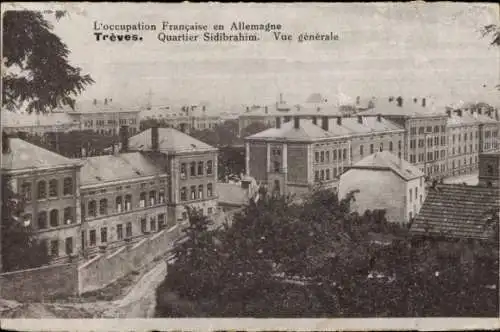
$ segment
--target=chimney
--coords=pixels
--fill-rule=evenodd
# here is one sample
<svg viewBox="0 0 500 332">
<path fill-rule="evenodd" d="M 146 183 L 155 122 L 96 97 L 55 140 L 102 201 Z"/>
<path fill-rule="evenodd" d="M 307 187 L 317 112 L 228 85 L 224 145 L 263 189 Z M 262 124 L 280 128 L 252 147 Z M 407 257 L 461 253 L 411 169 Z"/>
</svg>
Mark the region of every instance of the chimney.
<svg viewBox="0 0 500 332">
<path fill-rule="evenodd" d="M 403 98 L 400 96 L 396 99 L 398 107 L 402 107 L 403 105 Z"/>
<path fill-rule="evenodd" d="M 356 105 L 359 105 L 360 103 L 360 96 L 357 96 L 356 99 Z"/>
<path fill-rule="evenodd" d="M 276 127 L 277 129 L 281 128 L 281 117 L 276 117 Z"/>
<path fill-rule="evenodd" d="M 104 100 L 104 105 L 107 105 L 108 103 L 108 101 L 106 97 Z"/>
<path fill-rule="evenodd" d="M 249 112 L 250 110 L 249 106 L 246 107 L 246 112 Z"/>
<path fill-rule="evenodd" d="M 492 111 L 491 110 L 487 110 L 486 113 L 488 117 L 492 117 Z"/>
<path fill-rule="evenodd" d="M 422 107 L 426 107 L 426 98 L 422 98 Z"/>
<path fill-rule="evenodd" d="M 451 118 L 451 110 L 446 110 L 446 111 L 448 118 Z"/>
<path fill-rule="evenodd" d="M 317 125 L 317 117 L 313 116 L 312 119 L 312 123 L 315 125 Z"/>
<path fill-rule="evenodd" d="M 414 103 L 417 103 L 418 101 L 418 99 L 417 98 L 413 98 Z"/>
<path fill-rule="evenodd" d="M 152 150 L 157 152 L 158 150 L 159 152 L 159 131 L 158 126 L 155 125 L 155 126 L 151 128 L 151 138 Z"/>
<path fill-rule="evenodd" d="M 380 122 L 381 122 L 381 114 L 377 114 L 377 121 Z"/>
<path fill-rule="evenodd" d="M 394 97 L 390 96 L 392 97 L 389 97 L 388 101 L 391 102 L 394 100 Z"/>
<path fill-rule="evenodd" d="M 362 124 L 363 123 L 363 119 L 361 115 L 358 115 L 357 117 L 358 123 Z"/>
<path fill-rule="evenodd" d="M 321 110 L 321 108 L 319 107 L 317 107 L 317 112 L 320 112 Z"/>
<path fill-rule="evenodd" d="M 120 129 L 120 136 L 121 148 L 121 152 L 124 153 L 128 152 L 128 126 L 121 126 Z"/>
<path fill-rule="evenodd" d="M 478 110 L 478 114 L 480 114 L 481 116 L 482 112 L 482 108 L 479 108 Z"/>
<path fill-rule="evenodd" d="M 112 102 L 112 98 L 110 98 L 109 100 L 110 104 Z"/>
<path fill-rule="evenodd" d="M 342 125 L 342 117 L 337 117 L 337 125 L 340 125 L 338 126 Z"/>
<path fill-rule="evenodd" d="M 499 117 L 499 113 L 497 108 L 495 111 L 495 119 L 498 121 L 500 121 Z"/>
<path fill-rule="evenodd" d="M 280 93 L 279 98 L 279 103 L 282 104 L 283 102 L 283 95 L 284 94 Z"/>
<path fill-rule="evenodd" d="M 206 112 L 206 107 L 204 104 L 202 107 L 202 111 L 205 112 Z"/>
<path fill-rule="evenodd" d="M 464 112 L 460 109 L 458 110 L 457 111 L 457 115 L 460 117 L 462 117 L 462 112 Z"/>
<path fill-rule="evenodd" d="M 330 130 L 329 129 L 329 120 L 327 116 L 323 116 L 322 119 L 322 129 L 326 131 Z"/>
<path fill-rule="evenodd" d="M 268 106 L 265 106 L 265 114 L 268 114 Z"/>
<path fill-rule="evenodd" d="M 97 99 L 93 99 L 93 105 L 96 105 L 97 103 Z"/>
<path fill-rule="evenodd" d="M 294 116 L 294 127 L 295 129 L 299 129 L 300 127 L 300 119 L 297 115 L 295 118 Z"/>
<path fill-rule="evenodd" d="M 4 132 L 2 132 L 2 154 L 5 154 L 10 152 L 10 139 L 8 135 Z"/>
</svg>

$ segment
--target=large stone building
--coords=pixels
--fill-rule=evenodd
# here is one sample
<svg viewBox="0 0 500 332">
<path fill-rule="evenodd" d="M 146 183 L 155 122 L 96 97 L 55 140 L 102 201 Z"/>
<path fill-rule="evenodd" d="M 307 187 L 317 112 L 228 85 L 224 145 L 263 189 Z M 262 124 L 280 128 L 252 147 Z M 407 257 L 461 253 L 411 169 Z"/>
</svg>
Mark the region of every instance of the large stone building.
<svg viewBox="0 0 500 332">
<path fill-rule="evenodd" d="M 284 194 L 301 194 L 309 191 L 312 186 L 318 185 L 331 188 L 337 188 L 339 176 L 343 173 L 344 169 L 365 155 L 385 149 L 397 153 L 401 153 L 401 146 L 399 142 L 403 139 L 404 131 L 396 125 L 380 116 L 376 117 L 331 117 L 325 116 L 302 119 L 301 116 L 294 116 L 292 120 L 281 124 L 281 118 L 275 119 L 277 126 L 245 138 L 247 175 L 254 177 L 258 181 L 267 184 L 271 189 Z"/>
<path fill-rule="evenodd" d="M 80 177 L 81 161 L 69 159 L 29 143 L 18 138 L 8 138 L 6 135 L 3 139 L 2 164 L 2 171 L 3 185 L 11 184 L 14 192 L 20 194 L 24 201 L 24 213 L 22 217 L 25 225 L 31 227 L 34 233 L 45 245 L 54 262 L 65 262 L 71 257 L 79 254 L 81 248 L 79 238 L 81 224 L 80 211 Z"/>
<path fill-rule="evenodd" d="M 386 210 L 386 217 L 388 221 L 403 224 L 409 223 L 419 211 L 426 197 L 424 175 L 419 169 L 388 151 L 382 151 L 369 155 L 349 168 L 340 178 L 339 191 L 339 196 L 344 197 L 353 190 L 360 190 L 356 195 L 356 201 L 352 203 L 352 209 L 362 214 L 367 210 L 381 209 Z"/>
</svg>

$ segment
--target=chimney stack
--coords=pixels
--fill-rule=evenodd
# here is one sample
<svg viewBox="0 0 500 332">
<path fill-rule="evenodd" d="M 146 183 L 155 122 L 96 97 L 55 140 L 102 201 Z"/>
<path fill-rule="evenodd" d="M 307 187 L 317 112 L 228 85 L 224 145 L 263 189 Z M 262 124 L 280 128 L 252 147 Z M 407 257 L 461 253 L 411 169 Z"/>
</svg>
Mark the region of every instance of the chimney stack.
<svg viewBox="0 0 500 332">
<path fill-rule="evenodd" d="M 426 98 L 422 98 L 422 107 L 426 107 Z"/>
<path fill-rule="evenodd" d="M 391 102 L 394 100 L 394 97 L 390 96 L 392 97 L 389 97 L 388 101 Z"/>
<path fill-rule="evenodd" d="M 462 112 L 464 112 L 460 109 L 457 110 L 457 115 L 460 117 L 462 117 Z"/>
<path fill-rule="evenodd" d="M 106 97 L 104 100 L 104 105 L 107 105 L 108 103 L 108 101 Z"/>
<path fill-rule="evenodd" d="M 8 135 L 4 132 L 2 132 L 2 154 L 5 154 L 10 152 L 10 139 Z"/>
<path fill-rule="evenodd" d="M 482 108 L 478 108 L 478 114 L 480 114 L 481 116 L 482 112 Z"/>
<path fill-rule="evenodd" d="M 360 96 L 357 96 L 356 99 L 356 105 L 359 105 L 360 103 Z"/>
<path fill-rule="evenodd" d="M 120 136 L 121 148 L 121 152 L 124 153 L 128 152 L 128 126 L 121 126 L 120 129 Z"/>
<path fill-rule="evenodd" d="M 268 106 L 265 106 L 265 114 L 268 114 Z"/>
<path fill-rule="evenodd" d="M 276 127 L 277 129 L 281 128 L 281 117 L 276 117 Z"/>
<path fill-rule="evenodd" d="M 250 111 L 250 107 L 248 105 L 246 108 L 246 112 L 249 112 Z"/>
<path fill-rule="evenodd" d="M 499 113 L 497 108 L 495 111 L 495 119 L 498 121 L 500 121 L 499 118 Z"/>
<path fill-rule="evenodd" d="M 398 107 L 402 107 L 403 105 L 403 98 L 400 96 L 396 99 Z"/>
<path fill-rule="evenodd" d="M 317 117 L 313 116 L 312 119 L 312 123 L 315 125 L 317 125 Z"/>
<path fill-rule="evenodd" d="M 448 118 L 451 118 L 451 110 L 446 110 L 446 111 Z"/>
<path fill-rule="evenodd" d="M 338 116 L 340 117 L 337 117 L 337 125 L 340 125 L 338 126 L 342 125 L 342 117 Z"/>
<path fill-rule="evenodd" d="M 202 111 L 205 112 L 206 112 L 206 107 L 204 104 L 202 107 Z"/>
<path fill-rule="evenodd" d="M 283 102 L 283 95 L 281 92 L 279 98 L 279 103 L 282 104 Z"/>
<path fill-rule="evenodd" d="M 413 98 L 414 103 L 417 103 L 418 101 L 418 99 L 417 98 Z"/>
<path fill-rule="evenodd" d="M 361 115 L 358 115 L 357 117 L 358 123 L 362 124 L 363 123 L 363 119 Z"/>
<path fill-rule="evenodd" d="M 159 129 L 157 125 L 155 125 L 155 126 L 151 128 L 151 138 L 152 150 L 156 152 L 160 151 L 159 150 Z"/>
<path fill-rule="evenodd" d="M 294 116 L 294 127 L 295 129 L 299 129 L 300 127 L 300 119 L 297 115 L 295 118 Z"/>
<path fill-rule="evenodd" d="M 317 107 L 317 112 L 320 112 L 321 110 L 321 108 L 319 107 Z"/>
<path fill-rule="evenodd" d="M 97 103 L 97 99 L 93 99 L 93 105 L 96 105 Z"/>
<path fill-rule="evenodd" d="M 326 131 L 329 131 L 329 118 L 327 116 L 323 116 L 322 119 L 322 129 Z"/>
<path fill-rule="evenodd" d="M 380 122 L 381 122 L 381 114 L 377 114 L 377 121 Z"/>
</svg>

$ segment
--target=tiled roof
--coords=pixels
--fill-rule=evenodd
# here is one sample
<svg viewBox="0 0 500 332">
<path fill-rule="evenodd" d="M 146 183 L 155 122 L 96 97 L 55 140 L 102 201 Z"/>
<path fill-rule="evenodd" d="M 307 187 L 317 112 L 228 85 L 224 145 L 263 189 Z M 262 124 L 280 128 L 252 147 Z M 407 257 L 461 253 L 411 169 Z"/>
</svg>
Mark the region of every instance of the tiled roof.
<svg viewBox="0 0 500 332">
<path fill-rule="evenodd" d="M 439 115 L 445 116 L 444 109 L 441 109 L 432 105 L 427 105 L 426 107 L 422 107 L 421 104 L 414 103 L 410 100 L 408 101 L 404 101 L 401 107 L 397 106 L 397 101 L 390 102 L 382 100 L 378 100 L 375 104 L 374 108 L 364 111 L 363 111 L 358 114 L 367 115 L 374 115 L 378 114 L 385 115 L 400 115 L 412 117 L 430 116 L 434 116 Z"/>
<path fill-rule="evenodd" d="M 377 152 L 366 157 L 355 164 L 350 168 L 359 169 L 363 169 L 367 168 L 370 169 L 391 170 L 392 171 L 407 181 L 416 178 L 424 176 L 423 172 L 421 172 L 418 168 L 403 160 L 399 158 L 393 154 L 387 151 L 380 151 L 382 152 Z"/>
<path fill-rule="evenodd" d="M 468 113 L 470 112 L 463 111 L 461 116 L 455 113 L 451 114 L 451 115 L 447 120 L 447 126 L 454 126 L 469 125 L 483 123 L 500 123 L 492 118 L 484 114 L 479 114 L 476 112 L 473 114 Z"/>
<path fill-rule="evenodd" d="M 500 189 L 475 186 L 451 185 L 439 185 L 436 190 L 430 190 L 419 213 L 416 217 L 410 229 L 411 233 L 415 235 L 442 235 L 454 238 L 467 238 L 486 239 L 492 236 L 492 229 L 486 226 L 489 214 L 488 212 L 495 208 L 500 209 Z"/>
<path fill-rule="evenodd" d="M 158 128 L 159 148 L 160 152 L 180 153 L 187 152 L 193 152 L 216 151 L 217 149 L 186 134 L 172 128 Z M 129 147 L 131 150 L 146 151 L 152 151 L 151 136 L 151 129 L 148 129 L 130 138 L 129 139 Z"/>
<path fill-rule="evenodd" d="M 3 127 L 22 127 L 41 126 L 45 126 L 66 125 L 73 124 L 73 120 L 68 114 L 64 113 L 31 114 L 6 111 L 2 111 L 1 123 Z"/>
<path fill-rule="evenodd" d="M 281 110 L 277 110 L 275 105 L 268 105 L 267 114 L 266 111 L 265 106 L 261 107 L 251 108 L 249 112 L 244 112 L 239 116 L 243 117 L 282 116 L 289 116 L 300 115 L 307 116 L 336 115 L 341 115 L 341 113 L 338 106 L 330 104 L 325 103 L 314 105 L 315 104 L 295 105 L 287 105 L 286 107 L 287 111 Z"/>
<path fill-rule="evenodd" d="M 50 167 L 70 165 L 74 165 L 78 164 L 78 161 L 67 158 L 18 138 L 9 138 L 10 149 L 10 153 L 2 153 L 1 165 L 4 170 L 17 170 Z"/>
<path fill-rule="evenodd" d="M 341 126 L 348 130 L 352 134 L 362 134 L 382 132 L 399 130 L 403 131 L 404 129 L 393 122 L 380 116 L 380 120 L 375 116 L 362 117 L 362 123 L 358 123 L 358 119 L 355 115 L 354 117 L 348 117 L 342 118 L 342 124 Z M 331 132 L 335 130 L 335 125 L 329 127 Z"/>
<path fill-rule="evenodd" d="M 294 128 L 294 120 L 282 124 L 280 128 L 270 128 L 259 133 L 247 137 L 247 139 L 272 139 L 296 141 L 314 141 L 327 138 L 333 137 L 337 136 L 333 133 L 327 132 L 320 127 L 313 124 L 311 120 L 304 119 L 300 119 L 299 127 L 298 129 Z"/>
<path fill-rule="evenodd" d="M 114 155 L 97 156 L 86 158 L 80 173 L 80 182 L 82 186 L 98 184 L 114 181 L 127 180 L 131 180 L 156 175 L 165 174 L 164 170 L 147 157 L 138 152 L 133 152 Z"/>
</svg>

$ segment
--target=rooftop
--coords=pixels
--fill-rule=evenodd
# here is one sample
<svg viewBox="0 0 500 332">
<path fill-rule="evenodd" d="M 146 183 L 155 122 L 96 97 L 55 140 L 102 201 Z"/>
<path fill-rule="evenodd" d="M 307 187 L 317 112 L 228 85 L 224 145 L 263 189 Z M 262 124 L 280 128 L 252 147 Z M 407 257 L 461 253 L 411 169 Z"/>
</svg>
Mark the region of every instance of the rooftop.
<svg viewBox="0 0 500 332">
<path fill-rule="evenodd" d="M 415 235 L 442 235 L 452 238 L 463 238 L 486 239 L 493 236 L 493 231 L 488 224 L 488 219 L 492 217 L 491 210 L 500 208 L 500 189 L 475 186 L 451 185 L 440 185 L 434 190 L 430 190 L 419 213 L 416 217 L 411 227 L 410 232 Z"/>
<path fill-rule="evenodd" d="M 246 176 L 241 179 L 244 181 L 249 182 L 249 188 L 247 189 L 242 188 L 241 182 L 237 183 L 232 183 L 218 182 L 216 187 L 218 192 L 218 200 L 220 204 L 224 204 L 236 206 L 242 206 L 247 204 L 252 197 L 257 193 L 258 189 L 258 185 L 253 177 Z"/>
<path fill-rule="evenodd" d="M 456 126 L 469 125 L 483 123 L 497 123 L 499 122 L 485 114 L 478 114 L 476 111 L 472 114 L 466 111 L 462 111 L 462 115 L 460 115 L 455 112 L 451 113 L 447 120 L 447 126 Z"/>
<path fill-rule="evenodd" d="M 324 130 L 319 126 L 312 123 L 312 120 L 304 119 L 300 119 L 299 128 L 294 128 L 294 121 L 289 121 L 282 124 L 280 128 L 270 128 L 256 134 L 247 137 L 247 139 L 274 139 L 278 140 L 301 141 L 312 141 L 334 137 L 337 135 Z"/>
<path fill-rule="evenodd" d="M 424 173 L 419 170 L 418 168 L 403 160 L 399 158 L 395 155 L 387 151 L 381 151 L 370 155 L 361 160 L 352 166 L 351 169 L 369 169 L 388 170 L 392 171 L 407 181 L 424 176 Z"/>
<path fill-rule="evenodd" d="M 3 170 L 19 170 L 40 168 L 62 166 L 68 166 L 77 165 L 79 161 L 67 158 L 18 138 L 9 138 L 10 152 L 6 153 L 2 153 L 1 166 Z"/>
<path fill-rule="evenodd" d="M 412 117 L 439 116 L 445 116 L 444 109 L 440 109 L 439 107 L 429 104 L 424 107 L 419 103 L 415 103 L 411 100 L 403 101 L 402 106 L 398 106 L 396 100 L 390 102 L 387 100 L 376 100 L 374 108 L 364 111 L 363 111 L 358 114 L 367 115 L 372 115 L 381 114 L 386 116 L 391 115 L 398 115 Z"/>
<path fill-rule="evenodd" d="M 105 102 L 100 100 L 95 102 L 93 101 L 79 101 L 75 103 L 74 110 L 67 106 L 62 109 L 69 114 L 94 113 L 101 113 L 132 112 L 139 112 L 141 108 L 139 105 L 124 105 L 117 102 L 113 102 L 111 98 L 110 100 Z"/>
<path fill-rule="evenodd" d="M 158 128 L 158 132 L 159 148 L 160 152 L 178 153 L 193 152 L 198 152 L 217 151 L 217 149 L 184 133 L 172 128 Z M 147 151 L 152 151 L 151 133 L 153 129 L 148 129 L 130 138 L 129 139 L 129 146 L 130 150 Z"/>
<path fill-rule="evenodd" d="M 132 180 L 155 175 L 165 174 L 164 170 L 147 157 L 138 152 L 125 153 L 114 155 L 97 156 L 84 159 L 84 163 L 80 173 L 80 182 L 82 186 L 88 185 L 101 184 L 108 182 L 124 180 Z"/>
</svg>

